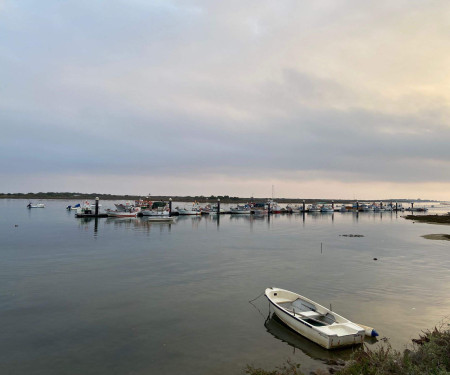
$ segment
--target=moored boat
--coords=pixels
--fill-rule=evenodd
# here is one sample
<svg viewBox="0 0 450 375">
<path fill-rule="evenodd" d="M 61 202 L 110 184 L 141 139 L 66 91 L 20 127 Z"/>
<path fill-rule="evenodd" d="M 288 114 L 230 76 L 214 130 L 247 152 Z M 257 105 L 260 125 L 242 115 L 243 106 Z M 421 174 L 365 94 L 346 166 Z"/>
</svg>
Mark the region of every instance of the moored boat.
<svg viewBox="0 0 450 375">
<path fill-rule="evenodd" d="M 268 204 L 269 210 L 270 213 L 274 214 L 278 214 L 282 212 L 282 208 L 280 207 L 278 203 L 272 200 L 269 200 L 267 204 Z"/>
<path fill-rule="evenodd" d="M 156 201 L 158 202 L 153 202 L 151 205 L 144 209 L 141 208 L 141 212 L 142 216 L 151 216 L 164 217 L 168 217 L 170 214 L 169 207 L 167 203 L 160 201 Z"/>
<path fill-rule="evenodd" d="M 45 205 L 43 203 L 33 204 L 30 202 L 27 206 L 27 208 L 45 208 Z"/>
<path fill-rule="evenodd" d="M 250 205 L 246 204 L 247 205 L 238 205 L 235 207 L 230 208 L 230 213 L 233 214 L 251 214 L 251 209 Z"/>
<path fill-rule="evenodd" d="M 298 333 L 323 347 L 327 349 L 337 348 L 347 346 L 362 344 L 366 333 L 366 329 L 356 324 L 307 298 L 293 292 L 274 287 L 265 289 L 265 295 L 274 309 L 275 314 L 289 327 Z"/>
<path fill-rule="evenodd" d="M 267 204 L 263 203 L 253 203 L 252 206 L 251 213 L 255 216 L 262 217 L 260 216 L 268 215 L 268 209 Z"/>
<path fill-rule="evenodd" d="M 80 206 L 81 208 L 81 204 L 79 203 L 77 204 L 76 204 L 72 206 L 73 205 L 69 205 L 65 208 L 68 210 L 77 210 Z"/>
<path fill-rule="evenodd" d="M 320 212 L 321 210 L 321 208 L 316 204 L 311 204 L 307 209 L 308 212 Z"/>
<path fill-rule="evenodd" d="M 110 217 L 117 218 L 136 217 L 139 211 L 135 210 L 119 211 L 107 210 L 106 212 L 109 218 Z"/>
<path fill-rule="evenodd" d="M 334 212 L 334 208 L 333 210 L 332 206 L 327 205 L 323 205 L 320 210 L 323 213 L 332 213 Z"/>
<path fill-rule="evenodd" d="M 202 211 L 198 203 L 195 202 L 191 207 L 185 208 L 187 207 L 181 208 L 177 207 L 176 210 L 178 211 L 179 215 L 201 215 Z"/>
</svg>

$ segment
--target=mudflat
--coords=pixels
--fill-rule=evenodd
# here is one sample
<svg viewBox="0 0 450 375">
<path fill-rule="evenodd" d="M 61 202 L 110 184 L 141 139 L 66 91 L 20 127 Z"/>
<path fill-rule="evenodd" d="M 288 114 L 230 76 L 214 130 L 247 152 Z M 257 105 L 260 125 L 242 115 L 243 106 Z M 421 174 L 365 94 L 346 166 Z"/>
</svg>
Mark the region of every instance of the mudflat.
<svg viewBox="0 0 450 375">
<path fill-rule="evenodd" d="M 450 215 L 408 215 L 404 216 L 404 218 L 409 220 L 413 220 L 419 222 L 429 223 L 440 224 L 450 224 Z"/>
<path fill-rule="evenodd" d="M 427 235 L 423 235 L 422 237 L 427 239 L 436 240 L 445 240 L 450 241 L 450 234 L 429 234 Z"/>
</svg>

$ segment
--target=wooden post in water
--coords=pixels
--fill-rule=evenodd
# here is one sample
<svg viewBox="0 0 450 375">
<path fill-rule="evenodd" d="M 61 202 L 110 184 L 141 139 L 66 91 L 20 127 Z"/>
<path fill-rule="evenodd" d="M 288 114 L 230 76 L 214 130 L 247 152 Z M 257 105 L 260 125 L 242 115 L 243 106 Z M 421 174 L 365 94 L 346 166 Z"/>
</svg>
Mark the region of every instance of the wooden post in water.
<svg viewBox="0 0 450 375">
<path fill-rule="evenodd" d="M 356 201 L 356 207 L 358 213 L 359 211 L 359 203 L 360 202 Z"/>
<path fill-rule="evenodd" d="M 383 207 L 383 202 L 381 200 L 380 205 L 381 210 Z"/>
<path fill-rule="evenodd" d="M 412 211 L 414 207 L 414 203 L 412 202 L 411 202 L 411 209 Z"/>
<path fill-rule="evenodd" d="M 96 197 L 95 200 L 95 217 L 98 217 L 99 211 L 99 197 Z"/>
<path fill-rule="evenodd" d="M 332 202 L 332 208 L 334 212 L 334 199 Z"/>
<path fill-rule="evenodd" d="M 305 211 L 305 200 L 303 200 L 302 209 L 304 213 Z"/>
<path fill-rule="evenodd" d="M 217 205 L 217 215 L 220 215 L 220 198 L 218 198 Z"/>
<path fill-rule="evenodd" d="M 398 202 L 396 202 L 395 209 L 396 213 L 398 210 Z"/>
<path fill-rule="evenodd" d="M 270 202 L 269 200 L 268 207 L 268 215 L 270 215 L 271 211 L 271 207 Z"/>
<path fill-rule="evenodd" d="M 172 198 L 169 198 L 169 217 L 173 216 L 172 215 Z"/>
</svg>

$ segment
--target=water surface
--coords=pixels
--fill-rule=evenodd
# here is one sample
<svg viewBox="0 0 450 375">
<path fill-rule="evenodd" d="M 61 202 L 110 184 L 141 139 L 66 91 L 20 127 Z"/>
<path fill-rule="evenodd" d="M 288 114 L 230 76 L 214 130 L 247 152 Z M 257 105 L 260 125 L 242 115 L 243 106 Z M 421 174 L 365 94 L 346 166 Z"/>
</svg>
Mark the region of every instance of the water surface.
<svg viewBox="0 0 450 375">
<path fill-rule="evenodd" d="M 0 200 L 0 313 L 2 323 L 0 339 L 0 374 L 240 374 L 247 363 L 271 369 L 289 358 L 302 364 L 303 372 L 325 366 L 323 361 L 329 358 L 347 358 L 350 351 L 326 351 L 293 333 L 269 315 L 268 303 L 264 297 L 248 302 L 262 293 L 266 287 L 275 286 L 298 292 L 354 321 L 374 327 L 399 350 L 423 330 L 431 328 L 450 312 L 450 249 L 448 241 L 430 241 L 420 236 L 435 233 L 450 234 L 450 227 L 410 222 L 393 213 L 345 213 L 293 215 L 274 215 L 269 220 L 225 215 L 220 217 L 179 217 L 175 224 L 148 223 L 145 219 L 112 219 L 86 220 L 74 218 L 74 213 L 64 210 L 70 201 L 47 201 L 44 209 L 26 209 L 27 200 Z M 346 237 L 342 234 L 358 234 L 365 237 Z M 112 206 L 112 202 L 102 202 L 104 206 Z"/>
</svg>

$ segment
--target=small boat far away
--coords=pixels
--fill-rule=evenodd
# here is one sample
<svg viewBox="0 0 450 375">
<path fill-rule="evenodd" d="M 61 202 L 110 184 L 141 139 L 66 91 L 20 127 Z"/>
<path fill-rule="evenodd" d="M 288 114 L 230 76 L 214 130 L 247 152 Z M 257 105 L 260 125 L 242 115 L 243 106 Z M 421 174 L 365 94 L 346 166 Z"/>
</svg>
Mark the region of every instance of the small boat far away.
<svg viewBox="0 0 450 375">
<path fill-rule="evenodd" d="M 298 294 L 286 290 L 272 287 L 265 290 L 265 296 L 269 300 L 270 305 L 274 307 L 275 313 L 280 319 L 284 323 L 293 330 L 312 341 L 327 349 L 337 348 L 354 345 L 363 344 L 365 335 L 377 336 L 378 335 L 375 331 L 368 327 L 362 327 L 354 323 L 332 311 Z"/>
<path fill-rule="evenodd" d="M 27 208 L 45 208 L 45 205 L 43 203 L 33 204 L 30 202 L 27 206 Z"/>
</svg>

